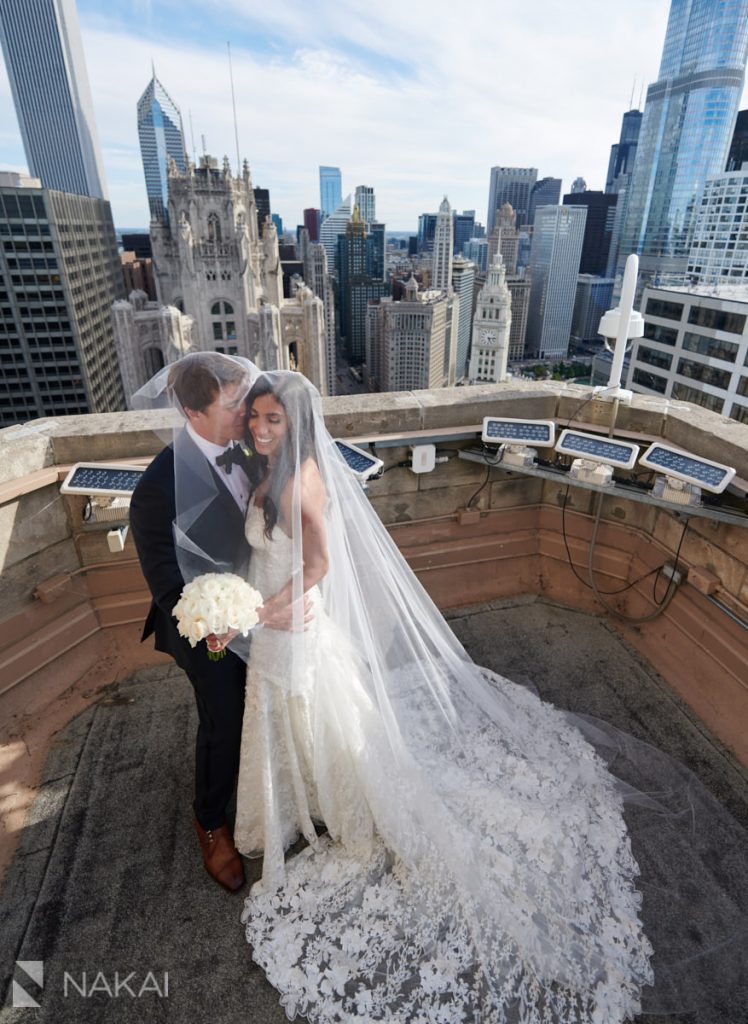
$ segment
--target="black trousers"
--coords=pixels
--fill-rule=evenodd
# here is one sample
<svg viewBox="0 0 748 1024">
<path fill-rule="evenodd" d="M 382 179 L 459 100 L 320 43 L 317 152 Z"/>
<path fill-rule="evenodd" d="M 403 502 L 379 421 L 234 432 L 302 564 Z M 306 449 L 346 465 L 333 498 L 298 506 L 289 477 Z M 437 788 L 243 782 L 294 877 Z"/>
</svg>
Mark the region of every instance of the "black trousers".
<svg viewBox="0 0 748 1024">
<path fill-rule="evenodd" d="M 208 659 L 206 645 L 202 642 L 190 652 L 189 663 L 181 664 L 193 686 L 199 719 L 195 752 L 195 799 L 193 805 L 195 816 L 205 830 L 218 828 L 226 823 L 226 809 L 234 793 L 239 766 L 240 746 L 245 695 L 246 675 L 246 663 L 230 651 L 218 661 Z"/>
</svg>

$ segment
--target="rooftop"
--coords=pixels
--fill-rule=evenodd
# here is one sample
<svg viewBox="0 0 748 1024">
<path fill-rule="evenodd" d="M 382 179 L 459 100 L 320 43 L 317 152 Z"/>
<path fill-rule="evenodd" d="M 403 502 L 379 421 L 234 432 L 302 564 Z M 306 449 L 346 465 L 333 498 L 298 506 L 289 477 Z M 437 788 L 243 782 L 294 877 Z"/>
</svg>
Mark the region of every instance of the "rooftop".
<svg viewBox="0 0 748 1024">
<path fill-rule="evenodd" d="M 133 412 L 44 420 L 0 432 L 0 553 L 4 586 L 0 595 L 0 862 L 7 868 L 0 904 L 4 986 L 9 986 L 14 960 L 45 960 L 46 981 L 37 1020 L 89 1020 L 82 995 L 62 996 L 62 973 L 153 973 L 160 986 L 169 971 L 168 1014 L 175 1020 L 195 1020 L 195 1007 L 210 1005 L 217 1020 L 265 1022 L 286 1020 L 274 993 L 252 962 L 239 925 L 242 898 L 223 892 L 203 873 L 190 823 L 191 769 L 183 751 L 193 749 L 194 704 L 187 681 L 169 661 L 138 642 L 148 600 L 131 541 L 115 556 L 106 545 L 106 530 L 83 521 L 84 497 L 59 495 L 59 483 L 72 462 L 145 462 L 162 446 L 153 431 L 162 415 Z M 595 529 L 595 492 L 558 471 L 537 475 L 459 458 L 476 445 L 483 415 L 546 419 L 606 433 L 612 409 L 580 384 L 514 381 L 504 385 L 326 399 L 324 411 L 333 436 L 375 440 L 388 472 L 368 487 L 371 503 L 475 660 L 519 682 L 532 682 L 545 700 L 599 716 L 681 758 L 740 821 L 748 824 L 748 539 L 744 523 L 748 486 L 748 427 L 684 403 L 639 396 L 619 411 L 615 434 L 624 439 L 657 439 L 737 468 L 727 501 L 691 518 L 686 510 L 651 503 L 631 486 L 608 493 Z M 142 1021 L 167 1012 L 154 990 L 138 999 L 96 997 L 101 1019 Z M 418 475 L 405 468 L 410 444 L 430 440 L 446 458 L 432 473 Z M 665 608 L 655 570 L 676 557 L 687 577 Z M 593 536 L 595 578 L 601 590 L 621 590 L 612 616 L 599 605 L 585 578 Z M 734 1008 L 718 1008 L 696 1024 L 735 1024 Z M 705 906 L 713 880 L 704 872 Z"/>
</svg>

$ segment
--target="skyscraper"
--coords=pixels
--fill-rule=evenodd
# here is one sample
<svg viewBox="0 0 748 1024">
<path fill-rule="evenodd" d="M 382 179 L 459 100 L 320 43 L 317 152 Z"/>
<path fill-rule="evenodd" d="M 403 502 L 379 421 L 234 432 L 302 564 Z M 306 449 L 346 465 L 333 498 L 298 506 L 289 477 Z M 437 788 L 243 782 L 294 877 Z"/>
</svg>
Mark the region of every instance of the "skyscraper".
<svg viewBox="0 0 748 1024">
<path fill-rule="evenodd" d="M 107 193 L 83 51 L 75 0 L 0 0 L 0 37 L 22 137 L 31 175 L 40 179 L 44 188 L 105 199 Z"/>
<path fill-rule="evenodd" d="M 455 211 L 453 213 L 454 229 L 453 250 L 454 255 L 458 255 L 462 253 L 463 246 L 469 239 L 473 237 L 475 228 L 475 210 L 464 210 L 461 215 Z"/>
<path fill-rule="evenodd" d="M 509 277 L 516 274 L 519 250 L 519 233 L 516 227 L 516 215 L 510 203 L 504 203 L 497 213 L 494 230 L 488 242 L 488 265 L 490 266 L 496 253 L 501 253 L 506 273 Z"/>
<path fill-rule="evenodd" d="M 531 226 L 534 222 L 536 209 L 541 206 L 550 205 L 558 205 L 560 201 L 562 180 L 551 177 L 545 177 L 535 183 L 530 192 L 527 224 Z"/>
<path fill-rule="evenodd" d="M 548 206 L 538 208 L 533 236 L 531 262 L 532 278 L 525 349 L 525 355 L 543 358 L 562 358 L 566 356 L 569 344 L 579 265 L 584 237 L 584 229 L 587 212 L 584 206 Z"/>
<path fill-rule="evenodd" d="M 374 189 L 369 186 L 361 185 L 356 187 L 354 203 L 358 207 L 361 220 L 367 225 L 371 225 L 376 219 L 376 207 Z"/>
<path fill-rule="evenodd" d="M 389 286 L 383 281 L 381 250 L 384 236 L 384 225 L 377 225 L 382 229 L 374 233 L 367 233 L 366 225 L 359 215 L 358 208 L 354 207 L 353 216 L 346 226 L 345 234 L 338 237 L 338 272 L 340 323 L 340 332 L 352 361 L 358 363 L 365 363 L 366 311 L 369 300 L 379 298 L 389 292 Z"/>
<path fill-rule="evenodd" d="M 620 136 L 618 143 L 612 145 L 610 155 L 605 188 L 605 193 L 617 193 L 627 186 L 634 165 L 643 114 L 638 110 L 633 109 L 623 114 Z"/>
<path fill-rule="evenodd" d="M 320 229 L 320 243 L 324 246 L 327 256 L 328 272 L 336 277 L 338 252 L 337 244 L 339 236 L 345 235 L 347 223 L 351 216 L 351 197 L 349 194 L 322 223 Z"/>
<path fill-rule="evenodd" d="M 181 113 L 153 72 L 151 80 L 137 104 L 137 119 L 139 139 L 149 204 L 151 219 L 162 220 L 168 216 L 168 158 L 173 159 L 182 174 L 186 169 L 186 159 Z"/>
<path fill-rule="evenodd" d="M 537 168 L 516 168 L 495 166 L 491 168 L 486 232 L 489 237 L 494 230 L 496 212 L 505 202 L 509 202 L 517 213 L 517 229 L 528 223 L 530 192 L 537 179 Z"/>
<path fill-rule="evenodd" d="M 693 234 L 694 217 L 706 179 L 724 171 L 743 86 L 748 45 L 748 0 L 736 0 L 717 4 L 710 0 L 672 0 L 658 80 L 649 86 L 622 229 L 616 278 L 618 288 L 626 258 L 631 252 L 640 254 L 640 288 L 657 279 L 666 284 L 684 281 L 687 261 Z"/>
<path fill-rule="evenodd" d="M 748 280 L 748 214 L 745 209 L 748 198 L 748 166 L 744 171 L 728 172 L 707 180 L 695 219 L 692 245 L 688 263 L 688 282 L 712 286 L 745 284 Z"/>
<path fill-rule="evenodd" d="M 41 188 L 38 180 L 6 172 L 0 175 L 0 233 L 4 240 L 0 260 L 3 300 L 0 310 L 0 351 L 3 365 L 0 375 L 0 427 L 40 417 L 123 410 L 124 396 L 113 339 L 111 303 L 124 297 L 124 283 L 108 201 Z"/>
<path fill-rule="evenodd" d="M 462 256 L 458 256 L 453 260 L 452 277 L 452 283 L 454 291 L 459 300 L 459 308 L 456 344 L 455 377 L 456 381 L 462 380 L 467 374 L 470 349 L 470 344 L 474 287 L 477 268 L 475 264 L 467 261 Z"/>
<path fill-rule="evenodd" d="M 603 276 L 606 271 L 615 217 L 615 211 L 618 195 L 595 190 L 586 190 L 582 192 L 566 194 L 563 199 L 563 205 L 585 206 L 587 210 L 584 238 L 579 273 Z"/>
<path fill-rule="evenodd" d="M 342 203 L 342 180 L 340 168 L 331 166 L 319 166 L 320 194 L 320 204 L 321 216 L 323 220 L 332 214 Z"/>
<path fill-rule="evenodd" d="M 264 228 L 266 219 L 272 216 L 269 190 L 261 187 L 254 187 L 253 190 L 256 207 L 256 215 L 258 227 L 258 234 L 261 238 Z"/>
<path fill-rule="evenodd" d="M 432 271 L 432 287 L 446 292 L 451 284 L 452 272 L 453 248 L 453 221 L 451 208 L 446 195 L 440 205 L 437 217 L 434 240 Z"/>
<path fill-rule="evenodd" d="M 303 212 L 304 226 L 309 233 L 309 242 L 314 243 L 319 242 L 320 211 L 315 208 L 306 208 Z"/>
<path fill-rule="evenodd" d="M 437 214 L 433 213 L 424 213 L 419 216 L 417 250 L 420 254 L 433 251 L 434 238 L 436 227 Z"/>
</svg>

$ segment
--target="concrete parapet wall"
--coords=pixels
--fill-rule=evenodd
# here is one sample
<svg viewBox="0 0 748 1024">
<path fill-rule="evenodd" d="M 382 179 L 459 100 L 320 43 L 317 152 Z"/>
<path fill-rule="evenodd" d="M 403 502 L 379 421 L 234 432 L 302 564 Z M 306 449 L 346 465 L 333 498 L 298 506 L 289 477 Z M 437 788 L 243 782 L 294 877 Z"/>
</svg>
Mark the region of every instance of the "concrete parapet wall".
<svg viewBox="0 0 748 1024">
<path fill-rule="evenodd" d="M 59 494 L 59 480 L 74 461 L 145 461 L 164 445 L 157 432 L 176 422 L 169 413 L 132 412 L 58 418 L 0 432 L 0 735 L 23 735 L 28 723 L 85 680 L 90 700 L 100 687 L 159 657 L 137 642 L 148 599 L 131 540 L 119 556 L 109 552 L 104 531 L 86 527 L 82 520 L 83 498 Z M 417 475 L 397 464 L 408 459 L 407 438 L 399 445 L 378 449 L 390 471 L 369 486 L 370 501 L 438 604 L 445 609 L 518 594 L 540 594 L 576 608 L 602 612 L 591 591 L 573 574 L 564 542 L 561 509 L 566 502 L 566 542 L 576 569 L 584 578 L 593 525 L 593 492 L 552 482 L 481 466 L 453 456 L 465 439 L 438 443 L 453 455 L 430 474 Z M 746 764 L 748 759 L 748 634 L 723 608 L 748 621 L 748 530 L 736 526 L 695 518 L 682 541 L 680 560 L 717 578 L 720 607 L 693 586 L 683 585 L 661 617 L 641 626 L 614 624 L 694 707 L 705 722 Z M 362 438 L 478 428 L 486 415 L 555 419 L 560 423 L 608 425 L 612 404 L 593 398 L 590 388 L 553 382 L 524 382 L 432 391 L 336 397 L 322 400 L 326 421 L 333 436 Z M 594 563 L 600 587 L 610 590 L 627 585 L 673 556 L 681 543 L 682 525 L 669 511 L 610 496 L 604 502 Z M 632 404 L 618 409 L 617 432 L 666 441 L 736 467 L 738 477 L 748 481 L 748 427 L 686 403 L 636 396 Z M 612 601 L 629 616 L 643 616 L 654 609 L 651 576 Z M 47 604 L 35 597 L 36 587 L 54 578 L 60 583 Z M 472 515 L 459 513 L 471 502 Z"/>
</svg>

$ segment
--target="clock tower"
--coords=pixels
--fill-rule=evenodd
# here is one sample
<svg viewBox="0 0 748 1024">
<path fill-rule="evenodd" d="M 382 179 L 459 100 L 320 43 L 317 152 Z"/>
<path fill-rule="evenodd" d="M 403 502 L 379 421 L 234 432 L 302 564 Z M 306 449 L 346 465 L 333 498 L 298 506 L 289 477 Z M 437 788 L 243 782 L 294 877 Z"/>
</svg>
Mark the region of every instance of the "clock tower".
<svg viewBox="0 0 748 1024">
<path fill-rule="evenodd" d="M 506 377 L 511 321 L 511 296 L 505 278 L 505 268 L 501 254 L 497 252 L 488 271 L 486 281 L 479 293 L 472 328 L 471 351 L 468 376 L 471 384 L 506 381 Z"/>
</svg>

